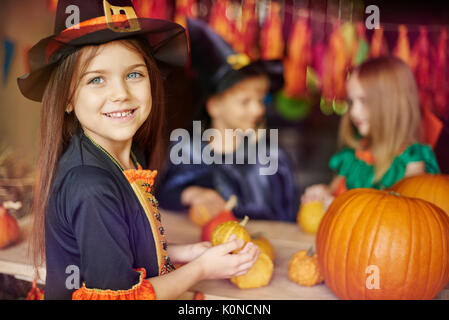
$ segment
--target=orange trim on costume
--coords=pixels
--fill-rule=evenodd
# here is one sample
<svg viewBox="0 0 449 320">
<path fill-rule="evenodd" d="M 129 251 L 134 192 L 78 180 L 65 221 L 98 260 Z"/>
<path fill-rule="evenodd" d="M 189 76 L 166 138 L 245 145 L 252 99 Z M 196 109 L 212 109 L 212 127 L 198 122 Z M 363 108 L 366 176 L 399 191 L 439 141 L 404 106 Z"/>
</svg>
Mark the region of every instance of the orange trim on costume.
<svg viewBox="0 0 449 320">
<path fill-rule="evenodd" d="M 160 215 L 157 208 L 158 204 L 156 199 L 152 193 L 152 188 L 157 172 L 156 170 L 142 170 L 130 169 L 128 170 L 124 170 L 123 173 L 129 182 L 143 209 L 147 217 L 152 232 L 156 250 L 159 270 L 159 275 L 163 275 L 173 270 L 171 263 L 170 265 L 168 254 L 166 249 L 167 241 L 164 232 L 165 232 L 161 222 Z"/>
<path fill-rule="evenodd" d="M 140 278 L 138 283 L 134 285 L 131 289 L 125 290 L 112 290 L 92 289 L 86 288 L 84 282 L 82 287 L 74 292 L 73 291 L 72 298 L 74 300 L 156 300 L 156 295 L 153 287 L 150 281 L 146 280 L 146 272 L 144 268 L 140 268 L 135 270 L 140 273 Z"/>
<path fill-rule="evenodd" d="M 359 150 L 359 149 L 355 151 L 355 154 L 356 158 L 365 162 L 370 165 L 374 164 L 374 158 L 373 154 L 370 151 L 366 150 Z"/>
<path fill-rule="evenodd" d="M 338 181 L 338 183 L 332 195 L 335 197 L 337 197 L 348 190 L 346 184 L 346 179 L 345 177 L 341 177 Z"/>
<path fill-rule="evenodd" d="M 157 175 L 157 170 L 127 169 L 129 170 L 124 170 L 123 172 L 125 175 L 130 184 L 134 183 L 137 180 L 142 180 L 151 185 L 152 186 L 154 185 L 154 181 Z"/>
</svg>

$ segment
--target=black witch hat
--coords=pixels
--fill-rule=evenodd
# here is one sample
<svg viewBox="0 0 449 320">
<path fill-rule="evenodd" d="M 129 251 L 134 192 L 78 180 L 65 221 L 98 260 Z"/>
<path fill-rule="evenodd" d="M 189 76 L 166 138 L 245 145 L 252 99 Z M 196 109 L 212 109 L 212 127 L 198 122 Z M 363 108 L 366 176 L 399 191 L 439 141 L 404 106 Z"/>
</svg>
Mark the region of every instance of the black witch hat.
<svg viewBox="0 0 449 320">
<path fill-rule="evenodd" d="M 222 92 L 231 87 L 238 82 L 248 77 L 260 74 L 266 74 L 270 80 L 270 91 L 275 91 L 281 88 L 283 84 L 283 67 L 280 60 L 259 60 L 251 62 L 249 57 L 245 54 L 234 51 L 231 46 L 204 21 L 197 19 L 187 19 L 187 27 L 190 40 L 190 49 L 191 67 L 199 81 L 199 85 L 206 98 L 215 94 Z"/>
<path fill-rule="evenodd" d="M 82 46 L 86 45 L 99 44 L 130 37 L 144 37 L 148 42 L 156 62 L 161 66 L 171 65 L 176 66 L 183 66 L 187 63 L 188 51 L 185 29 L 178 24 L 164 20 L 137 17 L 131 1 L 127 0 L 59 0 L 56 15 L 54 32 L 52 36 L 43 39 L 31 48 L 29 52 L 29 58 L 30 73 L 18 78 L 18 85 L 23 95 L 32 100 L 41 101 L 52 70 L 59 61 Z M 79 16 L 79 22 L 73 18 Z M 70 25 L 75 20 L 76 24 Z"/>
</svg>

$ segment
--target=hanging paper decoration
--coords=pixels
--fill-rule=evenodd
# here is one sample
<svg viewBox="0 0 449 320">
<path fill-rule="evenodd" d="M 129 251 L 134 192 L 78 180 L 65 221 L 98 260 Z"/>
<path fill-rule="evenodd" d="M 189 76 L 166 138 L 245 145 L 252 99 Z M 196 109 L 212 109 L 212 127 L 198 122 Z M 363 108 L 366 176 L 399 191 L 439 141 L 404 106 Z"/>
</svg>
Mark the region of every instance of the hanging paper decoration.
<svg viewBox="0 0 449 320">
<path fill-rule="evenodd" d="M 58 0 L 47 0 L 47 8 L 52 12 L 56 12 L 57 8 Z"/>
<path fill-rule="evenodd" d="M 375 58 L 388 54 L 388 49 L 387 44 L 384 38 L 384 31 L 383 26 L 379 28 L 374 30 L 374 32 L 371 41 L 370 52 L 370 56 L 371 58 Z"/>
<path fill-rule="evenodd" d="M 307 96 L 307 69 L 311 62 L 311 32 L 307 20 L 300 18 L 294 23 L 293 30 L 290 35 L 287 48 L 287 56 L 284 60 L 284 74 L 285 84 L 283 90 L 277 94 L 276 106 L 278 111 L 282 116 L 291 121 L 296 121 L 305 117 L 310 112 L 310 105 Z"/>
<path fill-rule="evenodd" d="M 429 144 L 433 147 L 437 141 L 442 127 L 442 122 L 431 112 L 432 108 L 433 100 L 430 83 L 430 46 L 427 33 L 427 29 L 422 25 L 419 30 L 419 35 L 412 50 L 410 62 L 411 67 L 414 72 L 419 92 L 420 105 L 422 110 L 422 129 L 424 142 Z"/>
<path fill-rule="evenodd" d="M 239 26 L 237 27 L 238 31 L 238 35 L 239 39 L 235 43 L 234 49 L 238 52 L 244 53 L 249 56 L 252 61 L 259 59 L 260 54 L 258 46 L 259 27 L 257 14 L 256 13 L 256 4 L 255 0 L 245 0 L 243 4 L 241 18 Z"/>
<path fill-rule="evenodd" d="M 353 56 L 352 63 L 355 67 L 362 63 L 368 59 L 370 51 L 370 49 L 368 41 L 366 37 L 365 30 L 365 25 L 361 22 L 360 22 L 356 24 L 357 44 L 357 48 L 355 51 L 355 55 Z"/>
<path fill-rule="evenodd" d="M 312 47 L 312 66 L 316 73 L 318 77 L 318 84 L 317 82 L 318 87 L 321 87 L 321 84 L 320 79 L 323 79 L 324 67 L 324 59 L 326 52 L 326 48 L 327 50 L 326 44 L 323 42 L 316 42 Z"/>
<path fill-rule="evenodd" d="M 323 63 L 322 90 L 322 97 L 320 107 L 323 113 L 328 114 L 335 112 L 338 114 L 344 114 L 347 110 L 347 105 L 345 101 L 346 93 L 345 83 L 348 70 L 350 63 L 350 57 L 347 52 L 346 47 L 345 40 L 341 32 L 341 27 L 337 25 L 334 27 L 334 31 L 330 35 L 328 48 L 325 54 Z"/>
<path fill-rule="evenodd" d="M 295 24 L 289 38 L 287 56 L 284 60 L 284 72 L 285 84 L 284 91 L 287 96 L 292 97 L 304 97 L 306 94 L 306 71 L 307 67 L 310 63 L 311 57 L 311 33 L 307 21 L 304 19 L 298 19 Z"/>
<path fill-rule="evenodd" d="M 284 44 L 282 32 L 282 27 L 281 8 L 279 3 L 271 1 L 269 5 L 269 12 L 267 17 L 264 22 L 261 33 L 261 57 L 265 60 L 269 60 L 282 59 L 284 55 Z"/>
<path fill-rule="evenodd" d="M 443 128 L 443 124 L 441 120 L 427 108 L 422 108 L 422 127 L 421 125 L 423 135 L 422 139 L 424 143 L 429 144 L 433 149 L 437 142 Z"/>
<path fill-rule="evenodd" d="M 448 36 L 446 28 L 442 28 L 436 49 L 434 50 L 433 59 L 433 67 L 432 88 L 434 99 L 434 112 L 441 118 L 443 118 L 443 115 L 449 111 L 449 101 L 448 97 L 449 93 L 449 80 L 448 75 L 449 71 L 448 68 L 449 66 L 447 60 L 447 44 Z"/>
<path fill-rule="evenodd" d="M 432 109 L 432 97 L 430 89 L 430 46 L 428 38 L 427 29 L 422 25 L 419 30 L 419 35 L 416 41 L 412 50 L 411 55 L 410 64 L 415 76 L 419 90 L 419 94 L 420 98 L 421 106 L 430 110 Z"/>
<path fill-rule="evenodd" d="M 176 7 L 174 19 L 175 22 L 185 27 L 187 26 L 186 22 L 186 18 L 196 18 L 197 16 L 197 12 L 196 7 L 197 5 L 196 0 L 176 0 Z"/>
<path fill-rule="evenodd" d="M 354 24 L 350 22 L 345 22 L 340 28 L 340 32 L 344 40 L 345 48 L 347 55 L 347 56 L 352 57 L 351 58 L 356 56 L 356 53 L 358 49 L 357 36 Z"/>
<path fill-rule="evenodd" d="M 394 55 L 400 58 L 405 61 L 405 62 L 411 66 L 411 61 L 410 46 L 408 38 L 408 31 L 407 27 L 403 25 L 399 25 L 398 30 L 398 38 L 396 46 L 394 50 Z"/>
<path fill-rule="evenodd" d="M 224 1 L 216 1 L 213 5 L 211 9 L 209 24 L 223 39 L 233 47 L 237 38 L 236 36 L 236 28 L 235 23 L 228 18 L 227 14 L 227 10 L 230 10 L 231 4 L 229 0 Z"/>
<path fill-rule="evenodd" d="M 132 0 L 135 9 L 138 16 L 141 17 L 159 19 L 169 19 L 169 11 L 167 7 L 167 1 L 155 0 Z"/>
<path fill-rule="evenodd" d="M 8 39 L 3 39 L 4 56 L 2 77 L 3 85 L 6 85 L 13 57 L 15 49 L 15 44 L 11 41 Z"/>
</svg>

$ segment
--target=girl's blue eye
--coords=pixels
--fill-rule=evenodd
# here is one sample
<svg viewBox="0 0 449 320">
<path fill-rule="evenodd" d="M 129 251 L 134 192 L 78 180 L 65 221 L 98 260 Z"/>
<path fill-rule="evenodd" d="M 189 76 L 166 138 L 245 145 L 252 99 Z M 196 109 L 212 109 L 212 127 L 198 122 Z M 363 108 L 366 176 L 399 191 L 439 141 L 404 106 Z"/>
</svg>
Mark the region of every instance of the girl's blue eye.
<svg viewBox="0 0 449 320">
<path fill-rule="evenodd" d="M 128 78 L 133 79 L 135 79 L 142 76 L 143 75 L 137 72 L 131 72 L 128 76 Z"/>
<path fill-rule="evenodd" d="M 88 82 L 90 83 L 88 84 L 99 84 L 103 82 L 104 80 L 100 77 L 96 77 L 94 78 Z"/>
</svg>

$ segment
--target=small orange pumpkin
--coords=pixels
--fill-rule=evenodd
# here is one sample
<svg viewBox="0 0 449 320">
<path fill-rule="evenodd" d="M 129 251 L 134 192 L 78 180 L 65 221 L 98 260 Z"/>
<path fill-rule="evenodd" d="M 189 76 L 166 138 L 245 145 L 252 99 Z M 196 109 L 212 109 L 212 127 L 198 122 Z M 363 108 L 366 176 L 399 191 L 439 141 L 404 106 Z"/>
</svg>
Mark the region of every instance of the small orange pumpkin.
<svg viewBox="0 0 449 320">
<path fill-rule="evenodd" d="M 240 276 L 234 277 L 230 279 L 232 283 L 241 289 L 259 288 L 268 285 L 272 277 L 273 272 L 274 268 L 273 262 L 268 255 L 261 251 L 256 261 L 249 271 L 245 274 Z"/>
<path fill-rule="evenodd" d="M 211 218 L 211 216 L 207 209 L 204 205 L 200 205 L 196 206 L 195 205 L 190 207 L 189 212 L 189 216 L 190 220 L 196 224 L 196 225 L 201 226 L 205 225 Z"/>
<path fill-rule="evenodd" d="M 324 207 L 322 201 L 313 201 L 302 204 L 297 216 L 297 222 L 300 227 L 306 232 L 312 234 L 316 234 L 320 223 L 325 213 Z"/>
<path fill-rule="evenodd" d="M 239 223 L 235 221 L 228 221 L 221 224 L 217 226 L 212 235 L 211 242 L 213 246 L 219 245 L 227 242 L 229 238 L 232 234 L 235 234 L 237 238 L 241 238 L 244 242 L 243 247 L 232 252 L 235 253 L 239 251 L 244 247 L 247 242 L 251 241 L 250 235 L 244 228 L 249 219 L 246 215 L 245 218 Z"/>
<path fill-rule="evenodd" d="M 292 281 L 300 285 L 305 286 L 313 286 L 322 283 L 324 280 L 319 270 L 317 254 L 314 251 L 313 253 L 312 248 L 308 251 L 304 250 L 300 250 L 294 254 L 291 258 L 289 262 L 288 269 L 288 278 Z"/>
<path fill-rule="evenodd" d="M 419 198 L 431 202 L 439 207 L 449 215 L 449 175 L 441 174 L 423 174 L 402 179 L 390 188 L 391 190 L 408 197 Z"/>
<path fill-rule="evenodd" d="M 271 260 L 274 260 L 274 249 L 272 245 L 267 239 L 260 233 L 257 234 L 253 235 L 251 241 L 252 242 L 257 245 L 260 251 L 265 253 L 269 256 Z"/>
<path fill-rule="evenodd" d="M 238 221 L 232 212 L 233 208 L 237 205 L 237 197 L 233 194 L 226 203 L 224 209 L 216 216 L 210 220 L 203 226 L 201 236 L 201 241 L 211 241 L 213 231 L 215 230 L 218 225 L 224 222 L 229 221 Z"/>
<path fill-rule="evenodd" d="M 19 239 L 20 235 L 20 230 L 17 222 L 15 218 L 11 215 L 9 213 L 3 206 L 0 206 L 0 249 L 4 248 L 14 243 Z"/>
<path fill-rule="evenodd" d="M 409 300 L 422 299 L 433 299 L 449 282 L 449 217 L 438 207 L 424 200 L 402 196 L 396 193 L 371 189 L 352 189 L 336 198 L 327 211 L 320 225 L 316 238 L 317 251 L 319 266 L 327 285 L 335 295 L 343 299 L 405 299 Z"/>
</svg>

